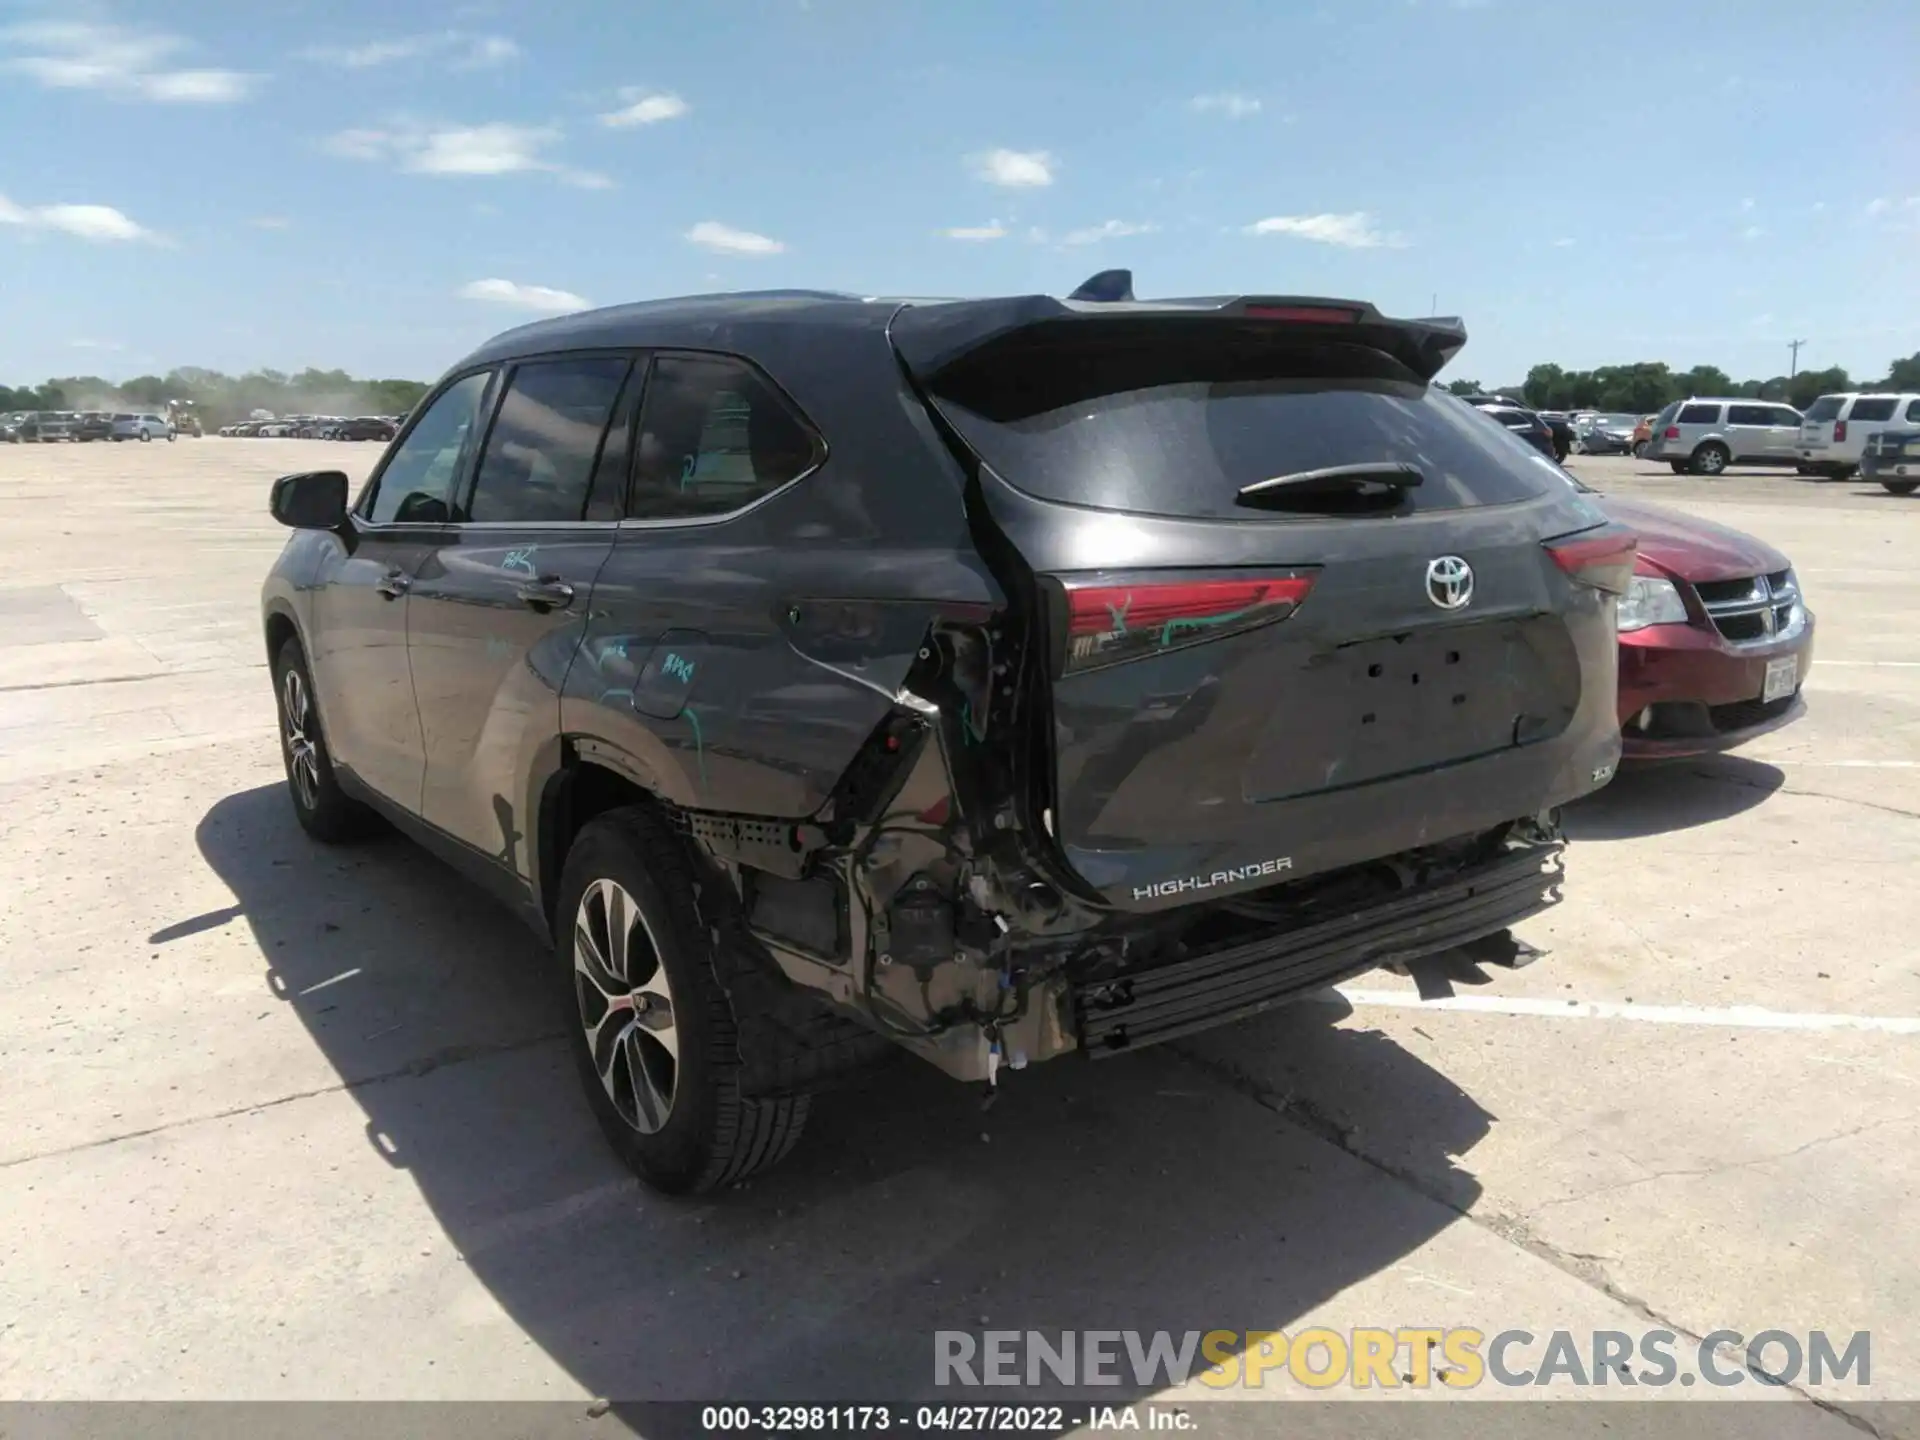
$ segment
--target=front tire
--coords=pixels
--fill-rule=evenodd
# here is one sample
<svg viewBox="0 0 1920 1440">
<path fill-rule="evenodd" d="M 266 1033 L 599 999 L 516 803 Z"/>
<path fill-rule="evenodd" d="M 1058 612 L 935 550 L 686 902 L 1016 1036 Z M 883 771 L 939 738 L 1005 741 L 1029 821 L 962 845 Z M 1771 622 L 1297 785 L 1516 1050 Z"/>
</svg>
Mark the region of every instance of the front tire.
<svg viewBox="0 0 1920 1440">
<path fill-rule="evenodd" d="M 1688 466 L 1686 462 L 1678 461 L 1669 461 L 1670 467 L 1673 473 L 1677 475 L 1687 474 Z"/>
<path fill-rule="evenodd" d="M 1920 486 L 1920 480 L 1882 480 L 1881 484 L 1888 493 L 1898 496 L 1905 496 L 1913 494 Z"/>
<path fill-rule="evenodd" d="M 289 637 L 275 654 L 273 670 L 283 761 L 296 817 L 306 833 L 327 844 L 358 839 L 379 829 L 378 817 L 367 807 L 347 795 L 340 787 L 321 728 L 310 672 L 298 639 Z"/>
<path fill-rule="evenodd" d="M 700 1193 L 741 1180 L 783 1158 L 799 1139 L 808 1112 L 809 1096 L 751 1100 L 740 1095 L 741 1060 L 733 1006 L 714 969 L 714 949 L 727 931 L 704 924 L 694 896 L 698 884 L 684 844 L 662 820 L 645 810 L 630 808 L 607 813 L 586 825 L 569 850 L 557 899 L 554 974 L 564 991 L 569 1043 L 589 1105 L 609 1143 L 632 1171 L 652 1188 L 671 1194 Z"/>
</svg>

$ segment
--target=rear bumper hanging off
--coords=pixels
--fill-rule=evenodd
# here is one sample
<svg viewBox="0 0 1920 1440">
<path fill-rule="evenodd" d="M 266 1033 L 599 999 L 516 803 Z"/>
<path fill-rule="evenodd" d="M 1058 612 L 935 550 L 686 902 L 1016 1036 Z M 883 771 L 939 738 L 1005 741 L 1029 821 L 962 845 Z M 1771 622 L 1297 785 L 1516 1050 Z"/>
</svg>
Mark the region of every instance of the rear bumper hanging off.
<svg viewBox="0 0 1920 1440">
<path fill-rule="evenodd" d="M 1089 982 L 1073 989 L 1073 1006 L 1081 1046 L 1096 1058 L 1185 1035 L 1260 1012 L 1377 967 L 1417 960 L 1500 931 L 1559 903 L 1562 843 L 1537 843 L 1446 881 L 1403 892 L 1363 910 L 1226 947 L 1132 975 Z"/>
</svg>

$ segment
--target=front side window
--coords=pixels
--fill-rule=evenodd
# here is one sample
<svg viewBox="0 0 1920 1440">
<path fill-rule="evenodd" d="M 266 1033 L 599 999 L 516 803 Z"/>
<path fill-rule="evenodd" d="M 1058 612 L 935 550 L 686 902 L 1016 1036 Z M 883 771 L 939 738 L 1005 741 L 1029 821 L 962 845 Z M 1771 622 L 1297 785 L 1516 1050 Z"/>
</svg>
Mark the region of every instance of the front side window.
<svg viewBox="0 0 1920 1440">
<path fill-rule="evenodd" d="M 629 516 L 641 519 L 687 518 L 726 513 L 747 505 L 810 471 L 824 457 L 824 445 L 817 434 L 762 374 L 742 360 L 719 356 L 667 355 L 657 357 L 644 388 Z"/>
<path fill-rule="evenodd" d="M 491 376 L 487 371 L 463 377 L 440 394 L 393 454 L 378 478 L 371 504 L 365 511 L 369 523 L 443 523 L 451 518 L 451 492 L 463 450 L 471 433 Z"/>
<path fill-rule="evenodd" d="M 1678 424 L 1705 424 L 1710 425 L 1719 423 L 1720 406 L 1707 404 L 1692 404 L 1683 406 L 1678 417 Z"/>
<path fill-rule="evenodd" d="M 584 519 L 595 460 L 630 362 L 625 357 L 582 357 L 517 365 L 514 370 L 490 430 L 463 520 L 485 523 L 577 522 Z"/>
<path fill-rule="evenodd" d="M 1798 411 L 1785 407 L 1773 407 L 1773 424 L 1780 426 L 1789 426 L 1797 428 L 1801 424 L 1802 416 Z"/>
</svg>

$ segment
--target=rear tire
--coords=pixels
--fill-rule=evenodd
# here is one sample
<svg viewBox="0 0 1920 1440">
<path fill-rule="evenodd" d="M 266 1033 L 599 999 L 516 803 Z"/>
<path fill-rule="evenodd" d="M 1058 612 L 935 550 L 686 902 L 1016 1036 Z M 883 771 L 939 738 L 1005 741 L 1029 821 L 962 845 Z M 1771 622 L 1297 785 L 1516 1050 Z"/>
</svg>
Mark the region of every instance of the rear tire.
<svg viewBox="0 0 1920 1440">
<path fill-rule="evenodd" d="M 1912 495 L 1920 486 L 1920 480 L 1882 480 L 1881 484 L 1888 493 L 1898 496 Z"/>
<path fill-rule="evenodd" d="M 1687 473 L 1688 467 L 1686 462 L 1676 461 L 1669 462 L 1672 472 L 1677 475 L 1681 475 Z"/>
<path fill-rule="evenodd" d="M 1647 447 L 1647 442 L 1635 442 L 1631 448 L 1631 453 L 1634 459 L 1638 459 L 1642 458 Z"/>
<path fill-rule="evenodd" d="M 1731 455 L 1726 447 L 1716 442 L 1709 442 L 1698 447 L 1693 453 L 1689 467 L 1693 474 L 1710 477 L 1716 477 L 1723 473 L 1731 462 Z"/>
<path fill-rule="evenodd" d="M 321 728 L 310 672 L 298 639 L 289 637 L 281 646 L 272 664 L 282 752 L 290 797 L 299 823 L 309 835 L 325 843 L 341 843 L 376 833 L 382 827 L 376 813 L 341 790 Z"/>
<path fill-rule="evenodd" d="M 659 816 L 629 807 L 602 815 L 583 828 L 568 852 L 557 899 L 553 974 L 563 998 L 569 1043 L 590 1108 L 614 1151 L 642 1181 L 667 1194 L 699 1193 L 740 1181 L 782 1159 L 798 1141 L 808 1113 L 810 1096 L 747 1100 L 740 1093 L 741 1058 L 733 1004 L 715 972 L 714 950 L 726 932 L 704 923 L 694 897 L 698 883 L 683 842 Z"/>
</svg>

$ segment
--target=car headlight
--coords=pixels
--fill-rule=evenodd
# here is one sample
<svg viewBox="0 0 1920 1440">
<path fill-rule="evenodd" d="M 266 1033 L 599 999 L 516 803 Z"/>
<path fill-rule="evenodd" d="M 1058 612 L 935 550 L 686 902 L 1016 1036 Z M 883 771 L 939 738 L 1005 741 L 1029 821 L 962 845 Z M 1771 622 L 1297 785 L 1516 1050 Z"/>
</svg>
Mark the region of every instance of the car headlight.
<svg viewBox="0 0 1920 1440">
<path fill-rule="evenodd" d="M 1634 576 L 1626 594 L 1619 600 L 1617 627 L 1620 632 L 1636 631 L 1655 624 L 1686 623 L 1688 618 L 1684 603 L 1677 589 L 1671 581 L 1660 577 Z"/>
</svg>

